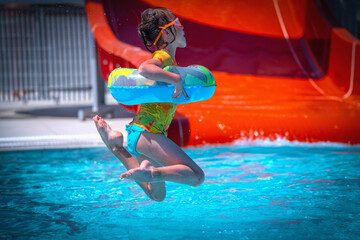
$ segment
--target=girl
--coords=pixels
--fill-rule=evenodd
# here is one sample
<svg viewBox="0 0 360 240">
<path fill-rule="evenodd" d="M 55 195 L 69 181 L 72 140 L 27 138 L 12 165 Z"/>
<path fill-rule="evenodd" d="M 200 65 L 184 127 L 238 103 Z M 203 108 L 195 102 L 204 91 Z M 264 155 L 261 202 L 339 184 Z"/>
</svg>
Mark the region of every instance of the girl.
<svg viewBox="0 0 360 240">
<path fill-rule="evenodd" d="M 188 185 L 196 187 L 202 184 L 204 180 L 204 173 L 200 167 L 179 147 L 167 137 L 167 130 L 174 116 L 177 104 L 169 103 L 150 103 L 141 105 L 138 112 L 131 123 L 126 128 L 128 135 L 127 143 L 129 152 L 123 147 L 123 135 L 118 131 L 112 130 L 108 124 L 101 118 L 98 115 L 93 118 L 100 134 L 104 142 L 107 146 L 122 162 L 128 171 L 122 174 L 120 178 L 126 178 L 135 180 L 150 198 L 157 201 L 162 201 L 166 196 L 165 181 L 169 181 Z M 152 8 L 144 11 L 141 16 L 142 20 L 138 28 L 138 33 L 140 38 L 148 50 L 154 45 L 156 49 L 152 58 L 142 63 L 139 68 L 139 73 L 146 78 L 175 85 L 175 90 L 172 97 L 177 98 L 183 94 L 188 97 L 182 85 L 182 81 L 179 75 L 163 70 L 164 67 L 171 65 L 177 66 L 175 58 L 176 49 L 186 47 L 186 40 L 184 34 L 184 28 L 171 11 L 165 8 Z M 137 162 L 129 153 L 136 156 Z"/>
</svg>

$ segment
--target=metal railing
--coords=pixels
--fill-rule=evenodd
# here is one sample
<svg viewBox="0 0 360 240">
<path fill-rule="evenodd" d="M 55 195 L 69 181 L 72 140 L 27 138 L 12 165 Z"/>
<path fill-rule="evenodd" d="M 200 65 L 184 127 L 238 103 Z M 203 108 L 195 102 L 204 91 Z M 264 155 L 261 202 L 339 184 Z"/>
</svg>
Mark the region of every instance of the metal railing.
<svg viewBox="0 0 360 240">
<path fill-rule="evenodd" d="M 88 24 L 84 8 L 75 6 L 40 6 L 34 5 L 28 8 L 16 9 L 0 8 L 0 102 L 15 101 L 45 100 L 66 101 L 80 101 L 92 99 L 92 79 L 96 76 L 96 66 L 94 66 L 95 50 L 94 40 Z"/>
</svg>

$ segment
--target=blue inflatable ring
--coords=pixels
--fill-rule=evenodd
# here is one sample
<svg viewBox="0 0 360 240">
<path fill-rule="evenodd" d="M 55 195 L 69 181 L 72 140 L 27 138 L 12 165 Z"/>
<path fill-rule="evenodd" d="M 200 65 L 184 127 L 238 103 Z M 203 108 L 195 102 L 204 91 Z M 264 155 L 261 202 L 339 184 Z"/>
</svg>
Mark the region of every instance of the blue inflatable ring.
<svg viewBox="0 0 360 240">
<path fill-rule="evenodd" d="M 183 81 L 183 85 L 186 92 L 189 97 L 187 100 L 183 94 L 179 98 L 175 99 L 171 97 L 175 90 L 174 85 L 147 79 L 140 75 L 137 69 L 122 68 L 118 68 L 112 71 L 110 75 L 109 74 L 108 85 L 109 91 L 116 101 L 125 105 L 134 105 L 146 103 L 154 103 L 161 102 L 182 104 L 187 103 L 206 100 L 212 97 L 216 88 L 215 80 L 213 74 L 205 67 L 197 65 L 186 67 L 182 67 L 168 66 L 163 69 L 180 75 Z"/>
</svg>

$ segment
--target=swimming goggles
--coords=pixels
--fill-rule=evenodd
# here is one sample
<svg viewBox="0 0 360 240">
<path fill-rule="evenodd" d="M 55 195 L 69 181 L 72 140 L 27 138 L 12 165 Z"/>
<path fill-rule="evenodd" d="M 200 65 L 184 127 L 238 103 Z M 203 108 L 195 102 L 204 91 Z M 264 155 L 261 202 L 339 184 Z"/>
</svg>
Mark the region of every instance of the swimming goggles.
<svg viewBox="0 0 360 240">
<path fill-rule="evenodd" d="M 166 26 L 158 27 L 162 29 L 155 40 L 153 44 L 153 45 L 157 45 L 156 44 L 158 41 L 161 35 L 163 30 L 173 25 L 178 26 L 176 27 L 180 27 L 183 25 L 179 22 L 181 21 L 177 18 L 176 19 L 168 24 L 164 25 Z"/>
</svg>

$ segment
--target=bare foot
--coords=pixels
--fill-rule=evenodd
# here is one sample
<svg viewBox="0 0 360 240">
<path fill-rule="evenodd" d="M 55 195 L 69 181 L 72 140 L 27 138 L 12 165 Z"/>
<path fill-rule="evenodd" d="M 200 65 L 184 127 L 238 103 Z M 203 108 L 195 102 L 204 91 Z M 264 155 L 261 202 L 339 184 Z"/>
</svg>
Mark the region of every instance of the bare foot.
<svg viewBox="0 0 360 240">
<path fill-rule="evenodd" d="M 118 148 L 123 146 L 123 134 L 119 131 L 114 130 L 106 123 L 104 119 L 103 119 L 97 115 L 93 118 L 98 131 L 103 141 L 110 150 L 113 150 L 114 148 Z"/>
<path fill-rule="evenodd" d="M 130 170 L 125 173 L 121 174 L 120 178 L 123 179 L 123 178 L 132 179 L 138 182 L 146 182 L 144 183 L 152 182 L 154 181 L 154 177 L 158 175 L 158 172 L 157 172 L 155 167 L 147 160 L 143 160 L 139 168 L 130 169 Z"/>
</svg>

